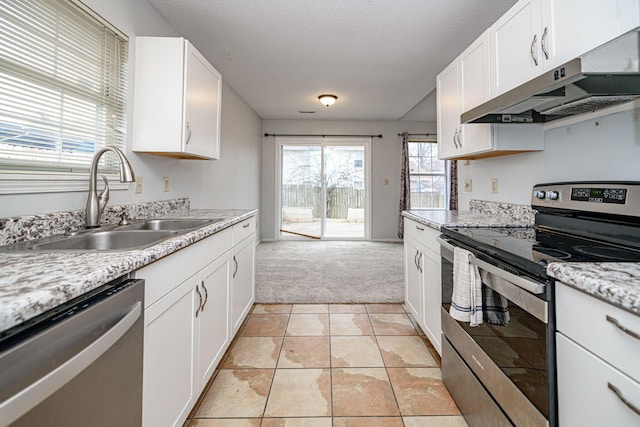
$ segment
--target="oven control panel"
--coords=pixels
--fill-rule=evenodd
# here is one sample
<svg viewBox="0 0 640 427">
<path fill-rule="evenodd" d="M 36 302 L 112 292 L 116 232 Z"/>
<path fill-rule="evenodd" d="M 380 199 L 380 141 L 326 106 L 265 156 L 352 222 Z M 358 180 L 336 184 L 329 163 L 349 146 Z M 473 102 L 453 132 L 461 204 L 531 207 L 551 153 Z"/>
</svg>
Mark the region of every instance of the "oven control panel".
<svg viewBox="0 0 640 427">
<path fill-rule="evenodd" d="M 640 182 L 566 182 L 534 185 L 531 200 L 532 207 L 548 207 L 571 210 L 633 216 L 640 217 Z"/>
<path fill-rule="evenodd" d="M 610 203 L 625 204 L 627 197 L 627 188 L 581 188 L 577 187 L 571 189 L 571 200 L 595 203 Z"/>
</svg>

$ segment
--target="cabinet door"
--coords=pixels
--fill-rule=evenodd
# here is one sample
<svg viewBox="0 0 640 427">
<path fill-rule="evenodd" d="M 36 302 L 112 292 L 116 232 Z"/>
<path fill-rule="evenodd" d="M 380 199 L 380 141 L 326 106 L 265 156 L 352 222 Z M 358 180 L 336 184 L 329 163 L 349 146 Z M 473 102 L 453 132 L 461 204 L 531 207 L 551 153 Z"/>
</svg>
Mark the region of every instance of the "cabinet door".
<svg viewBox="0 0 640 427">
<path fill-rule="evenodd" d="M 254 300 L 254 269 L 255 247 L 254 242 L 255 238 L 255 234 L 251 235 L 233 248 L 233 270 L 231 286 L 231 320 L 232 332 L 234 333 L 238 330 L 251 307 Z"/>
<path fill-rule="evenodd" d="M 197 383 L 200 390 L 204 387 L 212 375 L 217 364 L 220 360 L 230 341 L 228 322 L 228 291 L 230 279 L 230 264 L 229 251 L 207 266 L 200 272 L 199 281 L 196 290 L 196 297 L 200 303 L 196 311 L 197 325 Z"/>
<path fill-rule="evenodd" d="M 456 156 L 457 148 L 455 139 L 459 130 L 460 103 L 459 96 L 458 74 L 457 70 L 456 61 L 454 61 L 437 76 L 436 86 L 437 94 L 437 117 L 438 139 L 438 151 L 440 159 L 448 159 Z"/>
<path fill-rule="evenodd" d="M 185 134 L 183 151 L 189 153 L 209 158 L 218 159 L 220 156 L 221 76 L 192 45 L 188 44 L 186 63 L 187 70 L 185 124 Z"/>
<path fill-rule="evenodd" d="M 473 43 L 457 58 L 458 66 L 459 94 L 460 104 L 459 115 L 487 101 L 490 97 L 490 74 L 489 59 L 488 32 L 486 32 Z M 466 155 L 491 150 L 493 146 L 491 124 L 471 124 L 469 125 L 461 125 L 458 137 L 459 155 Z"/>
<path fill-rule="evenodd" d="M 406 283 L 405 290 L 406 294 L 405 296 L 406 304 L 417 322 L 421 322 L 422 318 L 423 280 L 423 275 L 421 270 L 422 256 L 423 258 L 421 247 L 418 243 L 410 239 L 405 238 L 404 244 L 405 256 L 405 279 Z"/>
<path fill-rule="evenodd" d="M 621 396 L 637 408 L 640 408 L 640 384 L 611 366 L 558 332 L 557 338 L 558 401 L 559 415 L 559 424 L 564 427 L 580 426 L 640 426 L 640 415 L 634 412 L 622 401 Z M 621 395 L 619 398 L 610 386 L 615 387 Z"/>
<path fill-rule="evenodd" d="M 585 2 L 578 0 L 543 0 L 542 8 L 543 12 L 543 27 L 547 29 L 552 58 L 554 65 L 558 66 L 587 52 L 638 26 L 639 12 L 639 6 L 637 0 L 602 0 L 591 2 L 585 8 Z"/>
<path fill-rule="evenodd" d="M 492 75 L 491 84 L 491 96 L 494 97 L 529 80 L 542 72 L 542 54 L 540 46 L 540 42 L 542 35 L 540 30 L 541 26 L 540 0 L 520 0 L 489 29 L 490 45 L 490 55 Z"/>
<path fill-rule="evenodd" d="M 426 248 L 423 251 L 422 263 L 424 287 L 424 301 L 423 306 L 424 310 L 423 323 L 424 332 L 440 355 L 441 353 L 441 293 L 441 263 L 440 254 Z"/>
<path fill-rule="evenodd" d="M 187 417 L 198 396 L 193 381 L 195 345 L 194 341 L 195 315 L 194 290 L 197 285 L 197 275 L 190 278 L 145 310 L 143 385 L 143 427 L 168 426 L 180 426 Z"/>
</svg>

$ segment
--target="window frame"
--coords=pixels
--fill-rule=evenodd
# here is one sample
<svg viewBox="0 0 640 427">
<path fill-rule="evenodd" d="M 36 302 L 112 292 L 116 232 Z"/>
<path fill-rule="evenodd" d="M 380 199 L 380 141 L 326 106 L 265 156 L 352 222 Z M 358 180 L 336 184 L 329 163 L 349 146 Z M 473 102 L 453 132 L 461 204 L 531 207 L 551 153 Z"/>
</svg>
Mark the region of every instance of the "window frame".
<svg viewBox="0 0 640 427">
<path fill-rule="evenodd" d="M 85 161 L 78 167 L 78 171 L 68 170 L 63 166 L 56 170 L 55 163 L 51 163 L 51 169 L 25 166 L 18 165 L 14 168 L 8 165 L 0 166 L 0 195 L 17 194 L 52 193 L 82 191 L 88 191 L 88 178 L 91 159 Z M 123 52 L 121 57 L 126 61 L 119 67 L 118 81 L 122 84 L 121 88 L 122 104 L 121 117 L 125 127 L 128 131 L 127 118 L 128 120 L 127 102 L 129 74 L 128 66 L 130 49 L 128 36 L 79 0 L 61 0 L 65 3 L 86 15 L 88 20 L 94 20 L 124 42 L 127 50 Z M 108 171 L 101 171 L 109 181 L 110 190 L 125 190 L 129 188 L 129 183 L 121 183 L 117 171 L 112 169 Z M 126 130 L 117 146 L 125 151 L 128 144 L 128 138 Z M 105 156 L 105 159 L 115 165 L 117 170 L 117 160 L 111 156 Z M 94 145 L 94 153 L 101 149 L 102 145 Z"/>
<path fill-rule="evenodd" d="M 408 175 L 410 183 L 412 177 L 417 177 L 426 176 L 424 177 L 443 176 L 445 183 L 445 206 L 442 208 L 437 208 L 417 207 L 411 204 L 411 210 L 434 211 L 448 211 L 448 204 L 450 196 L 450 162 L 447 160 L 440 160 L 444 162 L 444 170 L 442 173 L 424 172 L 412 172 L 409 167 Z M 437 144 L 437 139 L 432 137 L 422 138 L 409 137 L 408 144 L 428 143 L 433 144 Z M 410 151 L 410 144 L 409 146 L 409 153 Z"/>
</svg>

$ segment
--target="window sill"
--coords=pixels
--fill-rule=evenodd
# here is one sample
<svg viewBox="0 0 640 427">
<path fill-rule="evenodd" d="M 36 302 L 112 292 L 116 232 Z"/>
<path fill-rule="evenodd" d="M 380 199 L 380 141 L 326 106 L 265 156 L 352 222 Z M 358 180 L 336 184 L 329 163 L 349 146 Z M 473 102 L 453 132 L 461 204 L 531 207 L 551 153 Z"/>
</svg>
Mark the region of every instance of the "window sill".
<svg viewBox="0 0 640 427">
<path fill-rule="evenodd" d="M 89 174 L 55 173 L 44 173 L 5 171 L 0 173 L 0 195 L 15 194 L 25 194 L 69 192 L 88 191 Z M 127 190 L 130 183 L 121 183 L 117 174 L 105 175 L 108 180 L 110 190 Z M 98 188 L 102 188 L 102 182 L 99 178 Z"/>
</svg>

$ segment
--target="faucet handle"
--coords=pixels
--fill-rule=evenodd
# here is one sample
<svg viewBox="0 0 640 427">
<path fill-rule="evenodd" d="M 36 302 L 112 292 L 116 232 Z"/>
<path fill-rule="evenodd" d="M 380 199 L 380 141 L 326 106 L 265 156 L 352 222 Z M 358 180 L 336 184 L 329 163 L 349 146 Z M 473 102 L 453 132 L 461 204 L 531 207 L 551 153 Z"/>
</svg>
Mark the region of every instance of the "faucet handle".
<svg viewBox="0 0 640 427">
<path fill-rule="evenodd" d="M 123 212 L 122 212 L 120 221 L 119 221 L 118 225 L 121 226 L 130 224 L 130 220 L 126 211 L 125 211 Z"/>
</svg>

